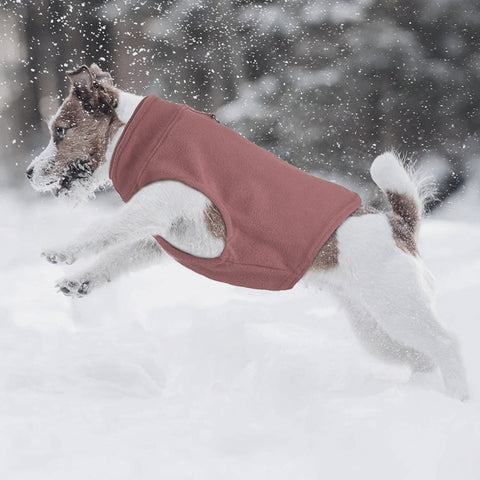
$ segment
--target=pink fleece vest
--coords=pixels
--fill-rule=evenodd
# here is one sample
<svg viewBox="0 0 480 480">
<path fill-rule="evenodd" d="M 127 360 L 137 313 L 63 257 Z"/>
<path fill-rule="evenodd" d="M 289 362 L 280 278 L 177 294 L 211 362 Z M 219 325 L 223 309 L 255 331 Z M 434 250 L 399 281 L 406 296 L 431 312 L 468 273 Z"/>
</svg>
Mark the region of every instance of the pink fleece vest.
<svg viewBox="0 0 480 480">
<path fill-rule="evenodd" d="M 361 203 L 359 195 L 338 185 L 307 174 L 285 162 L 214 120 L 214 116 L 196 111 L 184 105 L 173 104 L 152 95 L 142 100 L 125 128 L 113 155 L 110 176 L 115 188 L 125 202 L 147 184 L 161 180 L 175 180 L 180 181 L 200 191 L 214 203 L 220 211 L 226 224 L 226 245 L 219 257 L 206 259 L 193 256 L 176 248 L 160 237 L 155 237 L 164 250 L 185 266 L 212 279 L 243 287 L 271 290 L 291 289 L 303 275 L 324 243 L 335 230 Z"/>
</svg>

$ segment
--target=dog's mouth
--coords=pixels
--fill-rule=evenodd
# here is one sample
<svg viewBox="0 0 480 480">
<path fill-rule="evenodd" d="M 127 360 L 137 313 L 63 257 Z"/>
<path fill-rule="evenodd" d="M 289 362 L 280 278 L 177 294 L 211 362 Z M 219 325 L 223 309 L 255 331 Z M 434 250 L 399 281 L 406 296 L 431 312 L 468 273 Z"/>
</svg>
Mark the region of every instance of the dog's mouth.
<svg viewBox="0 0 480 480">
<path fill-rule="evenodd" d="M 92 175 L 92 169 L 89 160 L 85 159 L 75 159 L 67 165 L 58 183 L 56 188 L 53 188 L 53 193 L 57 198 L 61 195 L 67 195 L 71 191 L 73 184 L 81 184 L 88 180 Z"/>
</svg>

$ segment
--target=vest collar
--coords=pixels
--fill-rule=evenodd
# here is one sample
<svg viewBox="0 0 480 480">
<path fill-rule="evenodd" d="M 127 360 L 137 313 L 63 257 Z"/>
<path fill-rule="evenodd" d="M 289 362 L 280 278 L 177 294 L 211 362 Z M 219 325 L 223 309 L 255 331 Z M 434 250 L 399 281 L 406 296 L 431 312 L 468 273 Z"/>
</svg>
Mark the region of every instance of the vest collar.
<svg viewBox="0 0 480 480">
<path fill-rule="evenodd" d="M 136 108 L 124 129 L 113 152 L 110 168 L 109 175 L 113 185 L 124 201 L 128 201 L 137 187 L 136 182 L 139 175 L 167 134 L 170 126 L 187 106 L 166 101 L 154 95 L 149 95 L 142 100 Z"/>
</svg>

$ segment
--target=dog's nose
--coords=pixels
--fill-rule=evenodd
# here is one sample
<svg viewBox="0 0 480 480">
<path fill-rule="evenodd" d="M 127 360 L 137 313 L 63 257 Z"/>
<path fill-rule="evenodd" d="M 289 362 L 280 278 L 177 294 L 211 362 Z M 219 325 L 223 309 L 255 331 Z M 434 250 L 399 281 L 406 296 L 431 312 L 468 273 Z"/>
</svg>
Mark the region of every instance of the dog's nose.
<svg viewBox="0 0 480 480">
<path fill-rule="evenodd" d="M 31 180 L 31 179 L 33 175 L 33 169 L 34 171 L 33 167 L 31 167 L 26 171 L 26 175 L 29 180 Z"/>
</svg>

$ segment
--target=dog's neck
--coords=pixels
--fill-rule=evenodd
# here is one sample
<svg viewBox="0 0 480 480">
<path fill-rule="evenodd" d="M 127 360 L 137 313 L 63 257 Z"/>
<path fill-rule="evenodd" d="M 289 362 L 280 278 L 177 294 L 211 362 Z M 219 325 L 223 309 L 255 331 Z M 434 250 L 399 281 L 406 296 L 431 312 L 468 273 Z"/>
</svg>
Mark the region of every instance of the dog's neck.
<svg viewBox="0 0 480 480">
<path fill-rule="evenodd" d="M 108 176 L 108 174 L 114 151 L 126 125 L 132 116 L 136 108 L 143 99 L 144 97 L 127 92 L 119 91 L 119 96 L 118 105 L 116 109 L 117 116 L 122 123 L 122 125 L 112 138 L 108 146 L 106 153 L 106 161 L 102 169 Z"/>
<path fill-rule="evenodd" d="M 122 123 L 126 124 L 130 119 L 139 103 L 143 100 L 144 97 L 132 93 L 121 91 L 119 91 L 119 98 L 118 105 L 116 109 L 117 116 Z"/>
</svg>

